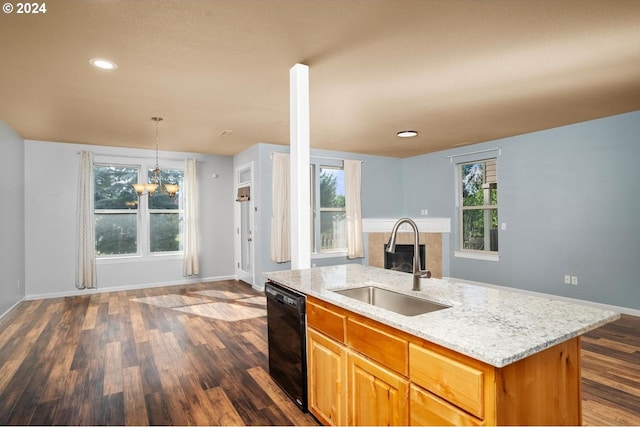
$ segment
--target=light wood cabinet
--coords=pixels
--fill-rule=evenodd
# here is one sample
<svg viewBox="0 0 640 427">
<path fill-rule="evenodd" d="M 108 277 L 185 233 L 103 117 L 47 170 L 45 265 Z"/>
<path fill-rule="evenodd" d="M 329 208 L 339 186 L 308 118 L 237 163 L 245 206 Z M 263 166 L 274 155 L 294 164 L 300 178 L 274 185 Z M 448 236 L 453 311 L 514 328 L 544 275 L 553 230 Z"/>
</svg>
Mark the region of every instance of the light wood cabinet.
<svg viewBox="0 0 640 427">
<path fill-rule="evenodd" d="M 496 401 L 496 415 L 495 424 L 504 425 L 582 425 L 580 351 L 580 338 L 575 337 L 506 366 L 496 371 L 495 397 Z"/>
<path fill-rule="evenodd" d="M 501 368 L 495 367 L 312 297 L 307 298 L 309 408 L 322 423 L 330 425 L 396 425 L 573 425 L 581 425 L 580 348 L 579 337 L 570 339 Z"/>
<path fill-rule="evenodd" d="M 324 425 L 409 425 L 408 411 L 409 406 L 408 389 L 408 339 L 395 336 L 388 327 L 361 317 L 319 300 L 308 298 L 307 303 L 308 381 L 309 409 Z"/>
<path fill-rule="evenodd" d="M 308 360 L 308 408 L 324 425 L 346 425 L 346 419 L 347 391 L 345 387 L 346 381 L 346 367 L 347 355 L 346 348 L 339 343 L 310 328 L 307 332 Z"/>
<path fill-rule="evenodd" d="M 408 380 L 377 363 L 370 360 L 353 351 L 348 351 L 348 383 L 349 391 L 348 396 L 349 408 L 347 420 L 349 425 L 370 426 L 408 425 Z"/>
</svg>

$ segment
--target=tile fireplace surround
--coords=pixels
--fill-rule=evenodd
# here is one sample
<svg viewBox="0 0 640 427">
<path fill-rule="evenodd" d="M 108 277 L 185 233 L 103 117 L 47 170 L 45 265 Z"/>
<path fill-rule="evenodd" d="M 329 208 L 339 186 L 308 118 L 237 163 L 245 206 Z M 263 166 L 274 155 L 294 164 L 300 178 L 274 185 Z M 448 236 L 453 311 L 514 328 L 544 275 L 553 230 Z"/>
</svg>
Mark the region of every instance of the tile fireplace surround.
<svg viewBox="0 0 640 427">
<path fill-rule="evenodd" d="M 417 224 L 419 232 L 419 243 L 425 245 L 427 270 L 431 271 L 433 277 L 442 278 L 442 233 L 446 233 L 450 232 L 450 220 L 447 218 L 421 218 L 412 220 Z M 388 242 L 392 228 L 397 219 L 363 219 L 363 231 L 368 234 L 368 250 L 369 266 L 384 268 L 384 245 Z M 409 226 L 403 225 L 398 233 L 397 240 L 397 244 L 414 244 L 413 232 Z"/>
</svg>

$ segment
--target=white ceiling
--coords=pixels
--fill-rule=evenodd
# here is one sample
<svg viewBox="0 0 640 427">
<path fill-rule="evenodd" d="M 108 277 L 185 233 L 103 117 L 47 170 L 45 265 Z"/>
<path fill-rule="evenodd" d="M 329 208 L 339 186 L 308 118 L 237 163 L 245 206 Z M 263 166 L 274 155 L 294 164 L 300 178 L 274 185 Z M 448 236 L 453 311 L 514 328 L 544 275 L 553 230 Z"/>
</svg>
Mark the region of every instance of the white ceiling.
<svg viewBox="0 0 640 427">
<path fill-rule="evenodd" d="M 88 0 L 48 0 L 46 13 L 36 15 L 0 14 L 0 117 L 26 139 L 146 148 L 155 147 L 154 116 L 161 116 L 159 149 L 232 155 L 258 142 L 289 144 L 289 69 L 298 62 L 310 65 L 311 145 L 316 148 L 400 157 L 405 157 L 640 109 L 640 0 Z M 91 67 L 89 58 L 105 57 L 118 63 L 118 70 L 108 72 Z M 421 132 L 415 139 L 399 140 L 395 134 L 406 128 Z"/>
</svg>

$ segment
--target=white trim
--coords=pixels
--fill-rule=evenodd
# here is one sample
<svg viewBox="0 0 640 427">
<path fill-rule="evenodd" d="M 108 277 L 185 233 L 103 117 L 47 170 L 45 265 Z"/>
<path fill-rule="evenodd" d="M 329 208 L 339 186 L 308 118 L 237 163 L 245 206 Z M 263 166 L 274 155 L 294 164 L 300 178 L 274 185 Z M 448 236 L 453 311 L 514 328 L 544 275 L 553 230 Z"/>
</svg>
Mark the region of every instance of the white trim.
<svg viewBox="0 0 640 427">
<path fill-rule="evenodd" d="M 155 150 L 153 150 L 153 155 L 130 155 L 132 154 L 123 155 L 111 153 L 112 154 L 100 153 L 94 152 L 94 157 L 98 157 L 102 159 L 98 161 L 94 161 L 94 164 L 102 164 L 106 162 L 121 163 L 125 158 L 125 161 L 134 161 L 135 164 L 148 163 L 155 165 Z M 157 160 L 167 164 L 179 164 L 180 162 L 184 162 L 184 158 L 170 157 L 165 156 L 166 151 L 158 151 L 159 155 Z M 76 154 L 80 154 L 79 150 Z M 139 160 L 145 160 L 142 162 Z"/>
<path fill-rule="evenodd" d="M 496 262 L 499 261 L 499 254 L 497 253 L 484 252 L 474 251 L 454 251 L 454 256 L 457 258 L 475 259 L 477 260 L 492 261 Z"/>
<path fill-rule="evenodd" d="M 453 163 L 453 159 L 455 158 L 485 153 L 494 151 L 498 151 L 497 157 L 501 155 L 501 147 L 498 147 L 494 148 L 482 150 L 481 150 L 464 153 L 454 154 L 446 157 L 450 160 L 450 163 Z"/>
<path fill-rule="evenodd" d="M 115 255 L 111 256 L 107 255 L 106 256 L 96 257 L 96 261 L 97 265 L 124 264 L 128 263 L 151 262 L 173 261 L 185 259 L 183 251 L 177 252 L 155 253 L 152 255 L 120 255 L 122 256 Z"/>
<path fill-rule="evenodd" d="M 311 259 L 317 259 L 336 258 L 342 257 L 346 258 L 347 254 L 347 250 L 342 250 L 338 251 L 326 252 L 311 253 Z"/>
<path fill-rule="evenodd" d="M 29 295 L 25 296 L 24 300 L 31 300 L 55 298 L 61 297 L 78 296 L 130 290 L 143 289 L 170 286 L 175 286 L 193 284 L 207 282 L 212 282 L 226 280 L 237 280 L 237 276 L 232 275 L 222 276 L 201 278 L 185 279 L 174 281 L 150 283 L 146 284 L 130 285 L 93 289 L 77 290 L 40 294 Z"/>
<path fill-rule="evenodd" d="M 443 280 L 447 280 L 478 286 L 516 292 L 536 296 L 549 298 L 567 302 L 585 305 L 635 316 L 640 316 L 640 310 L 595 302 L 591 301 L 574 298 L 566 297 L 540 292 L 532 291 L 504 286 L 497 285 L 469 280 L 450 277 L 443 277 Z"/>
<path fill-rule="evenodd" d="M 451 218 L 412 218 L 418 227 L 419 232 L 426 233 L 451 233 Z M 393 225 L 397 222 L 397 218 L 393 219 L 385 218 L 363 218 L 363 232 L 367 233 L 384 232 L 391 232 Z M 412 230 L 407 224 L 403 224 L 400 229 L 401 232 L 410 231 Z"/>
<path fill-rule="evenodd" d="M 23 297 L 19 300 L 4 312 L 5 313 L 0 314 L 0 321 L 22 302 L 26 300 L 26 297 Z"/>
<path fill-rule="evenodd" d="M 255 241 L 256 237 L 255 214 L 254 208 L 255 204 L 254 169 L 254 160 L 237 167 L 234 172 L 234 192 L 233 196 L 234 204 L 234 268 L 235 274 L 238 279 L 250 284 L 252 287 L 256 280 L 255 275 Z M 248 231 L 251 236 L 250 249 L 251 267 L 251 271 L 248 272 L 242 269 L 242 243 L 241 239 L 242 223 L 242 203 L 248 203 L 249 207 L 249 229 Z M 246 186 L 250 186 L 250 196 L 249 201 L 241 202 L 236 201 L 238 189 Z M 240 181 L 240 176 L 248 169 L 250 177 L 248 181 Z"/>
<path fill-rule="evenodd" d="M 260 280 L 255 284 L 251 286 L 252 288 L 253 289 L 260 292 L 264 292 L 265 286 L 265 280 Z"/>
</svg>

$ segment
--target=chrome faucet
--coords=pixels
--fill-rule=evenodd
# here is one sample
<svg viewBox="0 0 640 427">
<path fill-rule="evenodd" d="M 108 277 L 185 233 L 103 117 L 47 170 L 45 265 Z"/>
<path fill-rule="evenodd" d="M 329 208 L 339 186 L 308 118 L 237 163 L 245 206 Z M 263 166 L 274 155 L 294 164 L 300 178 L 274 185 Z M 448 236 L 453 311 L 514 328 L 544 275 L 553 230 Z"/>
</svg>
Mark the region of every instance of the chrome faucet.
<svg viewBox="0 0 640 427">
<path fill-rule="evenodd" d="M 420 282 L 420 278 L 431 278 L 431 272 L 427 270 L 421 270 L 420 268 L 419 235 L 418 228 L 414 221 L 409 218 L 401 218 L 393 226 L 386 250 L 389 253 L 394 253 L 396 248 L 396 239 L 399 228 L 403 223 L 407 223 L 412 227 L 414 235 L 414 245 L 413 268 L 413 291 L 421 291 Z"/>
</svg>

